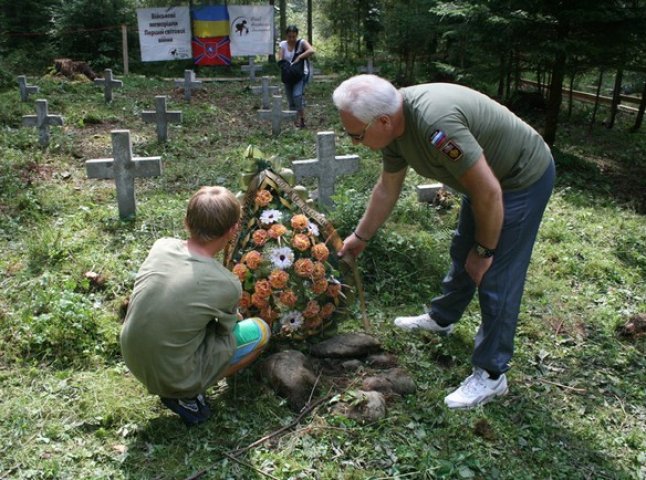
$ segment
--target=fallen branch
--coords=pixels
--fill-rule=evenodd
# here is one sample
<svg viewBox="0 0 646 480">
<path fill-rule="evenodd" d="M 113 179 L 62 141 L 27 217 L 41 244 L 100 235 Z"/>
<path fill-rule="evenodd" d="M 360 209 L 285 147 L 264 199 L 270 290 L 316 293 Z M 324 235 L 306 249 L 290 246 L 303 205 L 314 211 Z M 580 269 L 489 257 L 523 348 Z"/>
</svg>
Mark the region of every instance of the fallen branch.
<svg viewBox="0 0 646 480">
<path fill-rule="evenodd" d="M 541 382 L 556 386 L 562 388 L 574 391 L 574 392 L 582 394 L 586 393 L 587 391 L 586 389 L 569 386 L 547 380 L 541 378 L 540 380 Z"/>
<path fill-rule="evenodd" d="M 297 417 L 289 424 L 255 441 L 246 447 L 228 451 L 223 454 L 230 459 L 257 472 L 270 478 L 278 480 L 277 478 L 263 471 L 258 469 L 252 465 L 237 458 L 238 456 L 256 446 L 261 444 L 266 441 L 281 434 L 297 425 L 301 421 L 304 416 L 326 401 L 333 397 L 334 394 L 329 394 L 324 397 L 311 404 L 305 406 Z M 214 468 L 216 464 L 214 464 L 204 469 L 199 471 L 184 480 L 196 480 L 206 474 L 210 469 Z"/>
<path fill-rule="evenodd" d="M 245 447 L 236 450 L 232 450 L 226 453 L 227 456 L 231 455 L 236 457 L 254 447 L 291 429 L 299 423 L 305 415 L 306 415 L 321 404 L 333 397 L 333 393 L 328 395 L 305 407 L 297 417 L 289 424 L 257 440 Z"/>
<path fill-rule="evenodd" d="M 229 454 L 230 453 L 225 452 L 224 455 L 228 458 L 248 468 L 253 470 L 262 475 L 275 480 L 280 480 L 276 477 L 256 467 L 249 463 L 239 459 L 234 456 Z"/>
<path fill-rule="evenodd" d="M 561 319 L 560 323 L 559 323 L 555 329 L 555 333 L 554 331 L 555 336 L 558 336 L 564 323 L 564 319 Z"/>
</svg>

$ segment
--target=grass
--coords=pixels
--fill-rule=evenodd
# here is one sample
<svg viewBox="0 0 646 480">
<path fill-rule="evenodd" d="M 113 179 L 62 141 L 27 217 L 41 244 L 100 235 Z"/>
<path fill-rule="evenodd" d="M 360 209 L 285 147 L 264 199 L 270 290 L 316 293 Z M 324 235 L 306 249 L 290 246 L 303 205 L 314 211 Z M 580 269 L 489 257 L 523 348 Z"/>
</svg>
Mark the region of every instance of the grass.
<svg viewBox="0 0 646 480">
<path fill-rule="evenodd" d="M 222 383 L 208 391 L 215 417 L 201 428 L 187 429 L 130 375 L 121 360 L 117 341 L 123 309 L 138 268 L 156 237 L 182 235 L 182 218 L 188 196 L 202 184 L 222 184 L 237 191 L 242 151 L 250 143 L 287 161 L 315 157 L 315 131 L 341 128 L 329 98 L 334 83 L 315 82 L 308 90 L 308 129 L 300 132 L 287 126 L 278 140 L 269 137 L 270 125 L 257 122 L 253 115 L 260 102 L 242 82 L 207 83 L 188 105 L 170 81 L 131 75 L 110 105 L 104 105 L 101 90 L 87 83 L 71 83 L 53 79 L 29 79 L 42 87 L 37 98 L 48 98 L 50 113 L 64 115 L 66 127 L 53 129 L 50 147 L 41 150 L 34 129 L 19 129 L 21 115 L 32 113 L 31 103 L 21 104 L 17 89 L 0 93 L 0 341 L 0 478 L 39 479 L 183 479 L 187 478 L 374 479 L 474 478 L 491 479 L 646 479 L 646 367 L 644 338 L 620 338 L 615 330 L 633 315 L 646 312 L 646 222 L 639 206 L 643 198 L 646 134 L 628 134 L 622 123 L 610 131 L 597 127 L 587 134 L 587 111 L 582 109 L 562 127 L 555 151 L 560 176 L 535 248 L 520 319 L 509 395 L 499 402 L 467 412 L 447 411 L 442 397 L 468 374 L 470 354 L 479 314 L 475 301 L 451 338 L 395 332 L 390 321 L 396 313 L 414 313 L 436 293 L 448 260 L 448 246 L 459 208 L 433 209 L 416 203 L 414 187 L 421 179 L 409 174 L 402 198 L 386 227 L 379 233 L 361 259 L 369 311 L 376 335 L 418 382 L 418 394 L 391 403 L 386 419 L 365 426 L 331 412 L 326 402 L 287 433 L 251 449 L 235 461 L 226 452 L 249 445 L 296 418 L 281 399 L 246 371 L 230 385 Z M 110 156 L 110 129 L 130 128 L 136 156 L 161 155 L 165 171 L 161 178 L 136 180 L 137 218 L 129 223 L 118 220 L 113 182 L 86 179 L 84 160 Z M 359 217 L 380 168 L 378 154 L 352 146 L 346 137 L 337 139 L 339 153 L 359 153 L 362 171 L 337 182 L 337 208 L 328 214 L 342 234 L 347 234 Z M 183 125 L 170 127 L 168 144 L 157 145 L 154 126 L 143 123 L 137 114 L 152 107 L 156 94 L 170 94 L 169 109 L 184 111 Z M 342 330 L 360 330 L 359 318 L 344 323 Z M 92 282 L 85 274 L 90 271 L 101 274 L 102 282 Z"/>
</svg>

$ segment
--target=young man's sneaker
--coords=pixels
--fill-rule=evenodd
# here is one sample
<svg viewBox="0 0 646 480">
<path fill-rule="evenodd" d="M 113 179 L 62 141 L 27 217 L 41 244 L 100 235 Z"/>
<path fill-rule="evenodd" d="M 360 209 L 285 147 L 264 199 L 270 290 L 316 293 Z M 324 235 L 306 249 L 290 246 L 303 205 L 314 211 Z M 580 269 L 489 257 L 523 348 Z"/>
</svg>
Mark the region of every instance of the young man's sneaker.
<svg viewBox="0 0 646 480">
<path fill-rule="evenodd" d="M 211 412 L 210 407 L 207 402 L 205 397 L 204 394 L 199 394 L 196 398 L 199 408 L 201 413 L 207 417 L 207 418 L 211 416 Z"/>
<path fill-rule="evenodd" d="M 178 399 L 162 397 L 161 398 L 162 403 L 168 408 L 180 416 L 184 423 L 190 426 L 192 425 L 196 425 L 205 421 L 210 417 L 211 412 L 203 395 L 199 394 L 198 397 L 191 399 Z"/>
<path fill-rule="evenodd" d="M 395 318 L 394 325 L 399 328 L 410 331 L 420 329 L 435 332 L 441 334 L 447 335 L 453 332 L 454 326 L 453 324 L 446 326 L 441 326 L 432 319 L 428 313 L 419 315 L 399 317 Z"/>
<path fill-rule="evenodd" d="M 444 401 L 449 408 L 460 408 L 467 409 L 486 404 L 496 397 L 505 395 L 509 391 L 505 374 L 501 374 L 497 379 L 493 380 L 489 378 L 489 373 L 483 369 L 475 367 L 471 375 L 461 383 L 460 387 L 446 397 Z"/>
</svg>

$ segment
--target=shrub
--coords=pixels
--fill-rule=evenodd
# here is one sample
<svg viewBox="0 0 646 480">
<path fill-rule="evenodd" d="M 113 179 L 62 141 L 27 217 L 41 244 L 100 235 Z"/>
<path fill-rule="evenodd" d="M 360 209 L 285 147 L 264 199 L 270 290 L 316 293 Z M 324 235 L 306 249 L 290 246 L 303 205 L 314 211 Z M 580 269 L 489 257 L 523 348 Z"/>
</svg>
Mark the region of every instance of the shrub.
<svg viewBox="0 0 646 480">
<path fill-rule="evenodd" d="M 107 317 L 99 297 L 93 293 L 85 294 L 76 292 L 77 285 L 70 281 L 63 285 L 58 285 L 53 275 L 46 272 L 32 285 L 25 286 L 31 293 L 31 301 L 23 307 L 13 321 L 5 321 L 1 331 L 5 352 L 9 357 L 20 358 L 27 361 L 47 362 L 59 367 L 86 365 L 89 360 L 97 356 L 114 358 L 118 351 L 117 336 L 118 324 Z"/>
<path fill-rule="evenodd" d="M 362 271 L 364 287 L 368 296 L 386 306 L 394 306 L 404 304 L 421 304 L 430 300 L 429 296 L 433 293 L 432 285 L 437 286 L 448 261 L 445 257 L 448 252 L 448 244 L 438 248 L 434 245 L 435 236 L 446 237 L 444 231 L 430 230 L 425 218 L 431 214 L 421 211 L 421 207 L 415 213 L 408 215 L 408 221 L 415 221 L 415 217 L 419 216 L 418 220 L 407 229 L 382 228 L 371 240 L 359 259 L 359 265 Z M 367 194 L 348 189 L 344 194 L 335 197 L 336 206 L 332 220 L 343 238 L 353 230 L 363 213 L 367 200 Z M 411 207 L 405 202 L 393 212 L 392 218 L 403 215 L 397 209 Z"/>
</svg>

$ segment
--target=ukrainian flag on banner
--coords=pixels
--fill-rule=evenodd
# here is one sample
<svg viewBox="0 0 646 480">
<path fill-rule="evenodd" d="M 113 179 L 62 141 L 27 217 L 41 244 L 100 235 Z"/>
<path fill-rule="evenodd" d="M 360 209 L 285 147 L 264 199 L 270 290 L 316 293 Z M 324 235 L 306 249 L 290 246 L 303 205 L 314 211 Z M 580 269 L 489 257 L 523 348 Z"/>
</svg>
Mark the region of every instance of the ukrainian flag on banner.
<svg viewBox="0 0 646 480">
<path fill-rule="evenodd" d="M 229 36 L 229 18 L 227 6 L 222 5 L 210 6 L 199 7 L 192 10 L 193 30 L 193 35 L 199 38 L 218 37 Z"/>
<path fill-rule="evenodd" d="M 229 18 L 227 6 L 219 5 L 217 6 L 210 6 L 198 7 L 191 10 L 193 35 L 192 43 L 194 63 L 197 65 L 231 65 L 231 60 L 229 30 Z"/>
</svg>

